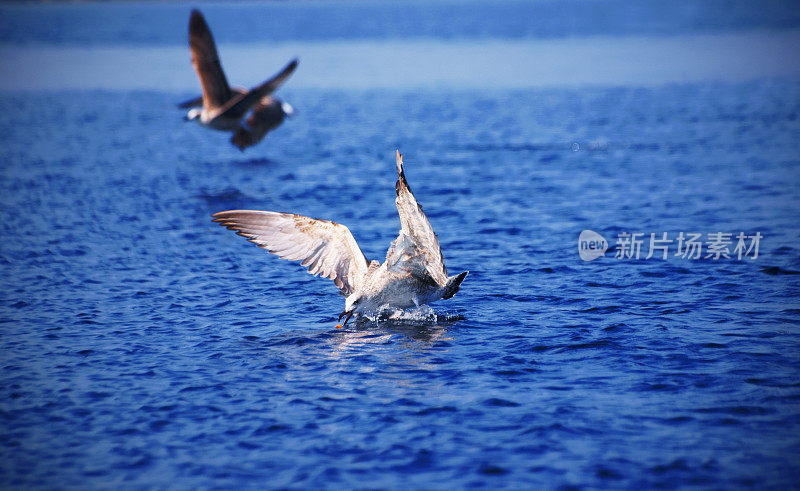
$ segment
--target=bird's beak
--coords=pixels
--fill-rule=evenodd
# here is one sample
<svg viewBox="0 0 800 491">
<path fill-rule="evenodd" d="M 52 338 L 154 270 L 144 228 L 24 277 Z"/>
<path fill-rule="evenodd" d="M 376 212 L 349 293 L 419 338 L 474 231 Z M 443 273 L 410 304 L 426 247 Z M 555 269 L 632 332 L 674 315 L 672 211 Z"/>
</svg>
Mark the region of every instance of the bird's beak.
<svg viewBox="0 0 800 491">
<path fill-rule="evenodd" d="M 350 311 L 343 311 L 343 312 L 339 314 L 338 320 L 341 321 L 342 317 L 346 316 L 344 323 L 341 325 L 345 326 L 354 313 L 355 309 L 351 309 Z"/>
</svg>

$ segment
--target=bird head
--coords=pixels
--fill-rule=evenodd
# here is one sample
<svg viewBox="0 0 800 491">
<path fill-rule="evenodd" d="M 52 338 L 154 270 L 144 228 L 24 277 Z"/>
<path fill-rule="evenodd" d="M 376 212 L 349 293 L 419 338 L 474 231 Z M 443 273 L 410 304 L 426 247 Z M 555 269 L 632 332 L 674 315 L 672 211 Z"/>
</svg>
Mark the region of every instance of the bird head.
<svg viewBox="0 0 800 491">
<path fill-rule="evenodd" d="M 339 314 L 339 321 L 341 321 L 342 317 L 346 316 L 344 323 L 341 325 L 345 326 L 354 313 L 356 312 L 360 305 L 361 296 L 351 295 L 346 298 L 345 308 L 343 312 Z"/>
<path fill-rule="evenodd" d="M 195 107 L 190 109 L 187 114 L 184 118 L 185 121 L 191 121 L 199 118 L 202 112 L 202 109 L 200 108 Z"/>
</svg>

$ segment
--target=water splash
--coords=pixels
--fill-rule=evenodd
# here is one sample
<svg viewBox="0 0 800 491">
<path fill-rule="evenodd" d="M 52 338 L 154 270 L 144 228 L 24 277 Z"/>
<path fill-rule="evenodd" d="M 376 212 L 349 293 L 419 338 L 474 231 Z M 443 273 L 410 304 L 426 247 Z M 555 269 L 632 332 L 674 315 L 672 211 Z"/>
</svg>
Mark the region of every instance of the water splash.
<svg viewBox="0 0 800 491">
<path fill-rule="evenodd" d="M 424 305 L 405 310 L 384 305 L 374 314 L 365 314 L 361 316 L 362 320 L 380 325 L 388 323 L 395 324 L 433 325 L 463 320 L 464 316 L 460 314 L 448 312 L 438 313 L 429 305 Z"/>
</svg>

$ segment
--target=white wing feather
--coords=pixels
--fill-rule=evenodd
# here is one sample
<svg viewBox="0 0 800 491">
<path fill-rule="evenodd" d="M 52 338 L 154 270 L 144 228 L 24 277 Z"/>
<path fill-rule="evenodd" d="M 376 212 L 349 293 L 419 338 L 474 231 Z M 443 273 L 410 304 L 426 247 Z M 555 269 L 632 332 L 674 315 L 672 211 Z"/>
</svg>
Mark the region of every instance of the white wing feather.
<svg viewBox="0 0 800 491">
<path fill-rule="evenodd" d="M 409 270 L 419 279 L 431 279 L 441 286 L 447 283 L 447 275 L 438 240 L 429 221 L 411 191 L 404 175 L 402 155 L 397 150 L 396 157 L 398 179 L 396 186 L 396 203 L 401 223 L 401 232 L 397 239 L 393 242 L 387 254 L 387 262 Z"/>
<path fill-rule="evenodd" d="M 244 237 L 258 246 L 284 259 L 301 262 L 310 274 L 331 278 L 346 297 L 355 290 L 368 272 L 368 262 L 348 228 L 343 225 L 326 220 L 321 220 L 293 214 L 250 210 L 231 210 L 213 214 L 214 221 Z"/>
</svg>

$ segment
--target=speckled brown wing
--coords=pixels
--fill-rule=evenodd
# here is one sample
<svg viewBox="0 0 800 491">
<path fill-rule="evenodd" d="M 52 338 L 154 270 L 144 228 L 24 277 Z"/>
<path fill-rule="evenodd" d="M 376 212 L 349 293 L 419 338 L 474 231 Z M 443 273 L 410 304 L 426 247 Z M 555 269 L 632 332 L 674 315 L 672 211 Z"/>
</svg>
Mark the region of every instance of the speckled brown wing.
<svg viewBox="0 0 800 491">
<path fill-rule="evenodd" d="M 326 220 L 320 220 L 294 214 L 249 210 L 231 210 L 213 214 L 214 221 L 244 237 L 258 246 L 284 259 L 298 261 L 313 275 L 319 275 L 332 279 L 345 296 L 356 290 L 368 271 L 368 262 L 348 228 L 343 225 Z"/>
<path fill-rule="evenodd" d="M 212 34 L 202 14 L 196 9 L 191 12 L 189 27 L 189 39 L 192 63 L 199 77 L 203 91 L 203 104 L 205 108 L 213 108 L 222 106 L 229 102 L 232 94 L 221 65 Z"/>
<path fill-rule="evenodd" d="M 298 64 L 298 59 L 293 59 L 276 75 L 259 85 L 253 88 L 241 97 L 235 97 L 229 101 L 223 106 L 215 117 L 221 117 L 227 119 L 240 119 L 255 105 L 265 97 L 269 95 L 276 90 L 286 81 L 296 68 Z"/>
<path fill-rule="evenodd" d="M 402 262 L 410 267 L 415 276 L 422 280 L 425 272 L 433 280 L 440 285 L 445 285 L 447 281 L 447 275 L 442 256 L 438 239 L 429 221 L 412 193 L 404 175 L 402 155 L 397 150 L 396 155 L 398 178 L 396 185 L 396 203 L 401 223 L 401 235 L 392 245 L 387 256 L 387 261 L 400 250 L 404 251 L 405 258 Z M 407 242 L 403 235 L 413 240 L 413 245 L 407 244 L 401 247 L 402 243 Z"/>
<path fill-rule="evenodd" d="M 231 142 L 241 150 L 247 147 L 254 145 L 263 139 L 266 133 L 280 125 L 283 121 L 285 114 L 281 105 L 280 101 L 272 97 L 267 96 L 254 106 L 250 115 L 246 118 L 245 123 L 236 131 L 232 137 Z"/>
</svg>

